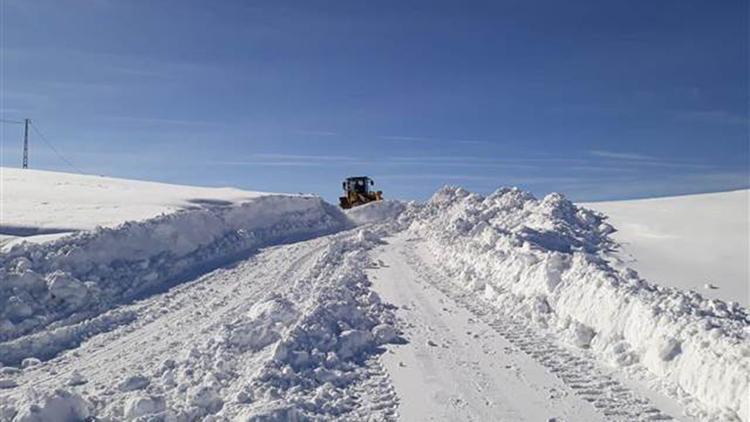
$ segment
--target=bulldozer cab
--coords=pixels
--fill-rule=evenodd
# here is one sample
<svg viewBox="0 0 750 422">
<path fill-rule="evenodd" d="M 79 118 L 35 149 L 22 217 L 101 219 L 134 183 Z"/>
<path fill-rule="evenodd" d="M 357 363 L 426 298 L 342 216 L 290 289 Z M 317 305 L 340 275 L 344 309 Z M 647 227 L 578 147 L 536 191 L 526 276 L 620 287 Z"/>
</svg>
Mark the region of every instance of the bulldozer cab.
<svg viewBox="0 0 750 422">
<path fill-rule="evenodd" d="M 374 184 L 374 181 L 368 177 L 364 176 L 359 177 L 349 177 L 341 184 L 344 191 L 344 196 L 340 197 L 340 206 L 345 209 L 352 208 L 352 207 L 365 204 L 369 202 L 382 200 L 382 191 L 374 191 L 370 189 Z"/>
<path fill-rule="evenodd" d="M 370 192 L 369 187 L 375 184 L 374 183 L 373 180 L 368 177 L 349 177 L 341 184 L 345 192 L 354 192 L 362 194 L 366 194 Z"/>
</svg>

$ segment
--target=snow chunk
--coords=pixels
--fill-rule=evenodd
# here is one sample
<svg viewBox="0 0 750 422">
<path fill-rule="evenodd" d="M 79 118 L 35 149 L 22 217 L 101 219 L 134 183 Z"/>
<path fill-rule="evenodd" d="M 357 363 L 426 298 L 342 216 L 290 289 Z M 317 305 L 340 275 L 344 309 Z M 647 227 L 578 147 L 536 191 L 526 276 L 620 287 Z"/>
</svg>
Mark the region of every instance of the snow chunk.
<svg viewBox="0 0 750 422">
<path fill-rule="evenodd" d="M 38 422 L 61 421 L 77 421 L 84 420 L 90 416 L 90 404 L 79 395 L 64 390 L 58 389 L 51 393 L 47 393 L 36 403 L 26 403 L 21 407 L 13 420 L 15 422 Z"/>
<path fill-rule="evenodd" d="M 281 332 L 286 326 L 297 318 L 298 313 L 291 302 L 281 297 L 275 296 L 268 300 L 255 304 L 243 319 L 230 326 L 227 334 L 229 343 L 237 347 L 258 350 L 280 339 Z"/>
<path fill-rule="evenodd" d="M 33 357 L 29 357 L 22 360 L 21 364 L 22 368 L 30 368 L 41 364 L 41 360 L 38 359 Z"/>
<path fill-rule="evenodd" d="M 166 402 L 163 396 L 154 396 L 137 395 L 128 399 L 125 405 L 124 412 L 125 417 L 130 420 L 143 416 L 158 414 L 164 412 L 166 409 Z"/>
<path fill-rule="evenodd" d="M 661 360 L 666 361 L 672 361 L 675 357 L 681 353 L 681 342 L 673 338 L 665 338 L 658 346 L 658 355 Z"/>
<path fill-rule="evenodd" d="M 596 333 L 592 328 L 579 323 L 573 323 L 571 326 L 571 331 L 573 344 L 581 348 L 588 348 L 591 346 L 591 342 L 594 337 Z"/>
<path fill-rule="evenodd" d="M 139 374 L 129 376 L 119 384 L 118 389 L 124 392 L 139 390 L 146 388 L 150 383 L 150 378 Z"/>
<path fill-rule="evenodd" d="M 18 296 L 11 296 L 6 303 L 5 316 L 11 320 L 18 321 L 30 316 L 33 314 L 33 309 Z"/>
<path fill-rule="evenodd" d="M 72 386 L 77 386 L 82 385 L 88 382 L 86 378 L 81 374 L 77 371 L 74 370 L 70 376 L 67 382 L 67 385 Z"/>
<path fill-rule="evenodd" d="M 630 347 L 628 343 L 624 341 L 615 341 L 609 345 L 610 360 L 614 365 L 622 367 L 633 365 L 639 361 L 639 357 L 634 351 L 630 350 Z"/>
<path fill-rule="evenodd" d="M 46 277 L 47 285 L 50 297 L 52 301 L 67 306 L 72 309 L 76 309 L 83 305 L 86 301 L 88 294 L 86 287 L 83 283 L 65 272 L 59 270 L 50 274 Z"/>
<path fill-rule="evenodd" d="M 398 333 L 395 327 L 389 324 L 379 324 L 372 329 L 372 334 L 379 344 L 383 344 L 392 343 L 396 342 L 399 338 Z"/>
<path fill-rule="evenodd" d="M 0 368 L 0 375 L 12 376 L 16 376 L 21 374 L 21 370 L 15 367 L 9 366 L 4 367 Z"/>
<path fill-rule="evenodd" d="M 346 359 L 350 358 L 371 347 L 373 343 L 373 334 L 368 331 L 360 330 L 345 330 L 340 336 L 339 341 L 338 354 L 341 358 Z"/>
<path fill-rule="evenodd" d="M 221 397 L 214 387 L 207 385 L 202 385 L 190 390 L 188 394 L 188 400 L 191 405 L 205 410 L 208 414 L 216 413 L 223 406 L 223 401 Z"/>
</svg>

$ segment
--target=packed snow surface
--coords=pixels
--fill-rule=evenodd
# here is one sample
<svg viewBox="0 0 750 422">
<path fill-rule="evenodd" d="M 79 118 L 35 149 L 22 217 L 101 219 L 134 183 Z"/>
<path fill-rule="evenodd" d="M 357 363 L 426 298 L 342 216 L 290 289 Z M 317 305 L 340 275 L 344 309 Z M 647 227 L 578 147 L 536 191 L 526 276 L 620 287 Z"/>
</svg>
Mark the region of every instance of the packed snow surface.
<svg viewBox="0 0 750 422">
<path fill-rule="evenodd" d="M 749 189 L 729 192 L 638 200 L 590 203 L 583 206 L 605 213 L 609 217 L 608 222 L 619 230 L 612 237 L 622 245 L 622 258 L 648 280 L 664 285 L 699 291 L 707 297 L 739 302 L 745 306 L 750 305 L 750 257 L 749 236 L 750 230 Z"/>
<path fill-rule="evenodd" d="M 79 226 L 76 233 L 39 243 L 12 242 L 0 254 L 0 421 L 122 420 L 205 421 L 234 420 L 576 420 L 704 420 L 749 422 L 750 318 L 744 306 L 653 283 L 612 257 L 620 251 L 614 228 L 603 214 L 577 206 L 556 193 L 540 200 L 518 189 L 501 189 L 486 197 L 457 188 L 443 188 L 424 204 L 381 201 L 343 212 L 316 197 L 243 193 L 218 200 L 206 190 L 197 203 L 184 187 L 171 198 L 154 187 L 153 213 L 131 214 L 126 223 L 113 218 L 105 227 Z M 72 204 L 68 212 L 96 220 L 129 200 L 103 197 L 100 209 L 92 196 L 81 194 L 92 208 L 77 207 L 63 195 L 56 200 Z M 19 227 L 63 227 L 65 207 L 46 221 L 13 222 Z M 139 182 L 101 180 L 103 192 Z"/>
</svg>

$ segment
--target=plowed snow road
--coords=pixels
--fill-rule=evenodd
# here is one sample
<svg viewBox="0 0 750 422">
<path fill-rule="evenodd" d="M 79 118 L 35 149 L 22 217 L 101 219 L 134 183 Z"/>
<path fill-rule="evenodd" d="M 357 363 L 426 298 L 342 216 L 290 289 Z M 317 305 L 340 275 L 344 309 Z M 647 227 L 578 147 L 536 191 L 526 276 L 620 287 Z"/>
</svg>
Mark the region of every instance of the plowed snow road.
<svg viewBox="0 0 750 422">
<path fill-rule="evenodd" d="M 401 234 L 387 239 L 388 244 L 374 250 L 374 267 L 368 271 L 374 288 L 385 301 L 398 305 L 407 345 L 391 346 L 381 358 L 391 378 L 400 402 L 399 413 L 403 420 L 527 421 L 671 420 L 682 413 L 680 404 L 638 385 L 626 386 L 601 368 L 593 361 L 539 336 L 518 322 L 490 317 L 482 306 L 474 306 L 477 297 L 462 300 L 461 293 L 440 275 L 440 269 L 422 246 L 420 240 Z"/>
<path fill-rule="evenodd" d="M 627 384 L 585 355 L 539 335 L 522 323 L 488 312 L 489 306 L 478 304 L 475 296 L 465 295 L 443 275 L 420 239 L 409 238 L 409 231 L 394 236 L 368 253 L 357 249 L 363 235 L 355 230 L 296 243 L 268 248 L 252 257 L 141 301 L 112 310 L 109 314 L 134 315 L 81 339 L 81 344 L 38 366 L 25 369 L 13 378 L 19 387 L 0 389 L 0 399 L 35 401 L 33 392 L 64 388 L 86 397 L 104 420 L 122 420 L 165 410 L 176 420 L 254 420 L 245 413 L 257 403 L 285 403 L 287 399 L 274 398 L 252 401 L 252 382 L 278 351 L 266 344 L 241 349 L 227 347 L 252 319 L 256 305 L 268 300 L 269 295 L 284 298 L 300 310 L 321 304 L 309 302 L 311 290 L 323 280 L 354 276 L 337 259 L 350 255 L 355 267 L 371 262 L 366 273 L 383 302 L 395 305 L 399 327 L 406 341 L 403 345 L 387 345 L 363 363 L 365 376 L 347 387 L 352 399 L 324 415 L 324 419 L 418 420 L 529 421 L 669 420 L 682 414 L 679 404 L 642 386 Z M 260 408 L 260 413 L 286 420 L 293 414 Z M 242 340 L 252 342 L 269 333 L 265 328 Z"/>
<path fill-rule="evenodd" d="M 168 185 L 6 168 L 0 175 L 12 193 L 3 222 L 16 236 L 53 231 L 54 238 L 16 238 L 0 250 L 0 422 L 137 421 L 389 421 L 396 420 L 589 421 L 688 420 L 750 422 L 750 310 L 738 303 L 704 298 L 699 292 L 665 287 L 634 272 L 616 253 L 619 247 L 606 216 L 576 205 L 557 192 L 541 198 L 509 186 L 484 196 L 458 187 L 443 187 L 425 202 L 378 201 L 343 212 L 319 197 Z M 680 250 L 675 260 L 693 260 L 708 245 L 724 240 L 716 222 L 706 221 L 692 252 Z M 662 218 L 650 201 L 633 222 L 650 226 Z M 694 204 L 723 212 L 737 207 L 716 206 L 715 197 L 701 197 Z M 703 278 L 728 274 L 701 263 Z M 65 237 L 60 228 L 83 231 Z M 727 275 L 727 284 L 744 281 Z"/>
</svg>

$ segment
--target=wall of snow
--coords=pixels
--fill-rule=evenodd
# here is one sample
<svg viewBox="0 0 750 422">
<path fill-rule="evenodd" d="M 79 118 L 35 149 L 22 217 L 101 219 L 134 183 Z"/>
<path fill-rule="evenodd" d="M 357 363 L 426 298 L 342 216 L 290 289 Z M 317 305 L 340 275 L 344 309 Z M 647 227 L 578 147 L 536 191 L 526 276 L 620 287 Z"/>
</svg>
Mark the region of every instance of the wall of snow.
<svg viewBox="0 0 750 422">
<path fill-rule="evenodd" d="M 11 237 L 47 233 L 47 236 L 84 230 L 94 230 L 97 226 L 114 227 L 127 221 L 141 221 L 183 209 L 196 208 L 220 204 L 237 205 L 250 199 L 269 195 L 265 193 L 229 188 L 217 188 L 180 185 L 88 175 L 30 169 L 0 167 L 0 182 L 3 187 L 3 225 L 0 229 L 0 244 L 3 236 Z"/>
<path fill-rule="evenodd" d="M 175 280 L 255 248 L 287 240 L 293 240 L 339 230 L 351 224 L 339 210 L 316 197 L 270 195 L 256 198 L 237 206 L 220 206 L 181 211 L 138 222 L 129 222 L 113 228 L 101 228 L 68 236 L 46 244 L 21 243 L 0 254 L 0 343 L 47 327 L 54 328 L 75 323 L 102 313 L 116 305 L 161 288 Z"/>
<path fill-rule="evenodd" d="M 473 290 L 503 311 L 534 321 L 542 328 L 553 330 L 577 346 L 586 348 L 616 366 L 639 365 L 699 401 L 691 412 L 702 417 L 749 420 L 750 392 L 750 313 L 739 304 L 705 299 L 696 293 L 661 287 L 643 280 L 632 269 L 614 269 L 607 259 L 609 251 L 618 246 L 608 236 L 614 231 L 601 214 L 576 206 L 557 193 L 540 200 L 518 189 L 501 189 L 486 198 L 459 188 L 443 188 L 423 208 L 411 210 L 412 229 L 429 240 L 430 249 L 458 285 Z"/>
</svg>

